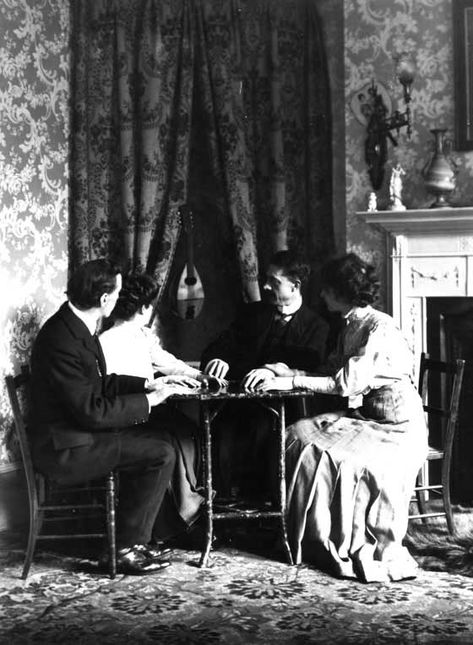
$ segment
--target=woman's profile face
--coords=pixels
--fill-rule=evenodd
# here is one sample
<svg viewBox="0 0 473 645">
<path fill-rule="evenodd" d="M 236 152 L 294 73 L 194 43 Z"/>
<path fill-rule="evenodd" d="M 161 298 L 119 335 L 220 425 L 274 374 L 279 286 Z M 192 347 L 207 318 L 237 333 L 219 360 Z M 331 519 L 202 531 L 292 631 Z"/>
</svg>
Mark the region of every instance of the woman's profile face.
<svg viewBox="0 0 473 645">
<path fill-rule="evenodd" d="M 331 312 L 338 312 L 344 315 L 352 308 L 351 304 L 339 298 L 335 291 L 332 288 L 326 287 L 321 290 L 321 296 L 325 302 L 328 310 Z"/>
<path fill-rule="evenodd" d="M 325 303 L 329 312 L 334 312 L 338 311 L 337 304 L 338 302 L 335 295 L 333 289 L 327 287 L 322 289 L 321 296 L 325 302 Z"/>
</svg>

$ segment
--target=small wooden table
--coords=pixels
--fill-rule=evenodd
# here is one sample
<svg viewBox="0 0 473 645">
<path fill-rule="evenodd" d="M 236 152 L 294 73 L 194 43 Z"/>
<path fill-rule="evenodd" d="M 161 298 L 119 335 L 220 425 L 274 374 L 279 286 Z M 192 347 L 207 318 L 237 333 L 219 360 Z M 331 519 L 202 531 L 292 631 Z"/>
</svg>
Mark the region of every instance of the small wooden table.
<svg viewBox="0 0 473 645">
<path fill-rule="evenodd" d="M 217 393 L 212 393 L 201 390 L 187 394 L 178 394 L 169 398 L 176 400 L 187 400 L 191 399 L 199 401 L 202 421 L 202 455 L 204 475 L 206 535 L 205 545 L 201 555 L 199 566 L 206 568 L 212 544 L 214 521 L 226 519 L 245 519 L 252 520 L 264 518 L 279 518 L 279 522 L 282 541 L 288 563 L 292 565 L 293 560 L 288 541 L 286 522 L 286 488 L 285 465 L 285 440 L 286 422 L 285 399 L 312 396 L 313 392 L 304 390 L 257 392 L 250 392 L 242 389 L 238 383 L 230 382 L 228 388 Z M 217 512 L 214 506 L 212 479 L 212 422 L 229 400 L 256 401 L 269 411 L 276 417 L 277 423 L 279 450 L 278 479 L 279 491 L 278 508 L 274 510 L 267 509 L 257 510 L 247 510 L 231 507 L 227 510 Z"/>
</svg>

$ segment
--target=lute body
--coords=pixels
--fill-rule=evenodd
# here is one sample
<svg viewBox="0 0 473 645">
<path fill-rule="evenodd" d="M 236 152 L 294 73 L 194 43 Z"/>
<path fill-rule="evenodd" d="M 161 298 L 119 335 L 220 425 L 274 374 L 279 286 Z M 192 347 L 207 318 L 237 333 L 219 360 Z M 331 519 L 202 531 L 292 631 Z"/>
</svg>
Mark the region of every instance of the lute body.
<svg viewBox="0 0 473 645">
<path fill-rule="evenodd" d="M 191 320 L 197 317 L 201 311 L 204 303 L 204 292 L 202 282 L 195 267 L 194 258 L 193 229 L 192 213 L 188 206 L 181 206 L 180 212 L 186 236 L 186 264 L 183 270 L 178 283 L 176 298 L 176 310 L 178 315 L 185 320 Z"/>
</svg>

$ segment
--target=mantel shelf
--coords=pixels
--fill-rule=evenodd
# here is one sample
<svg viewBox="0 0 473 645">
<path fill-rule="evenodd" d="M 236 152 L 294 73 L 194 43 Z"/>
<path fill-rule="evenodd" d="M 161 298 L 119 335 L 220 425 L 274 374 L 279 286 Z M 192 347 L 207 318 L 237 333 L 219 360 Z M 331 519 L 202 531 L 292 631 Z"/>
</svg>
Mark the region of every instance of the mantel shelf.
<svg viewBox="0 0 473 645">
<path fill-rule="evenodd" d="M 364 211 L 356 212 L 357 215 L 364 218 L 366 223 L 380 226 L 393 235 L 406 235 L 420 233 L 434 233 L 449 234 L 468 233 L 473 234 L 473 206 L 469 207 L 453 207 L 434 209 L 414 209 L 402 211 L 378 211 L 372 212 Z"/>
</svg>

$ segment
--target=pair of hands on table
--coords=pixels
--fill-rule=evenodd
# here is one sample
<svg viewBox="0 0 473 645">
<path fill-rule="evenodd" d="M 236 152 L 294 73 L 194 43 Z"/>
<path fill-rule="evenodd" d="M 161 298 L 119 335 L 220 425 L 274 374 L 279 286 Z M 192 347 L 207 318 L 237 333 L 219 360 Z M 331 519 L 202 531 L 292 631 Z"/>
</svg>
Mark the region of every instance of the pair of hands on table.
<svg viewBox="0 0 473 645">
<path fill-rule="evenodd" d="M 151 406 L 158 405 L 174 394 L 188 394 L 197 390 L 201 389 L 205 391 L 209 388 L 209 375 L 205 374 L 200 374 L 194 377 L 177 374 L 175 375 L 161 376 L 147 382 L 146 387 L 147 396 Z M 216 379 L 220 387 L 227 382 L 222 379 Z"/>
<path fill-rule="evenodd" d="M 250 392 L 274 390 L 290 390 L 293 386 L 292 377 L 296 372 L 283 363 L 275 363 L 273 364 L 268 364 L 250 371 L 243 379 L 241 383 L 242 388 Z M 212 359 L 205 368 L 205 372 L 210 375 L 215 377 L 224 379 L 229 370 L 229 364 L 221 359 Z"/>
<path fill-rule="evenodd" d="M 146 384 L 146 392 L 148 400 L 151 406 L 156 406 L 163 402 L 172 395 L 182 393 L 187 393 L 201 386 L 199 382 L 196 378 L 183 375 L 170 375 L 168 376 L 161 376 L 152 380 L 148 380 Z"/>
</svg>

